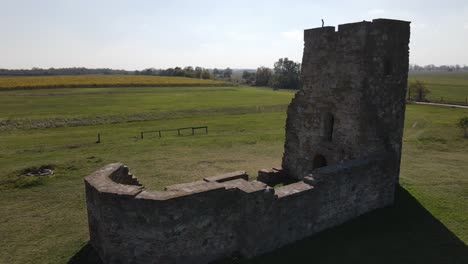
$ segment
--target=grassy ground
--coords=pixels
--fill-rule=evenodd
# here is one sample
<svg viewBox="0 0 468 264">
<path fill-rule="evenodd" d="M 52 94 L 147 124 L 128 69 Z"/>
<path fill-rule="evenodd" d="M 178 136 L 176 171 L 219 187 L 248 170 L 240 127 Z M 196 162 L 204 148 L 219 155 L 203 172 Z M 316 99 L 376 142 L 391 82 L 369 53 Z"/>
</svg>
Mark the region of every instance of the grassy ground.
<svg viewBox="0 0 468 264">
<path fill-rule="evenodd" d="M 0 92 L 0 118 L 13 120 L 28 119 L 31 123 L 64 121 L 63 125 L 52 128 L 32 129 L 5 127 L 0 133 L 0 232 L 0 263 L 62 263 L 85 252 L 88 239 L 83 177 L 106 163 L 123 161 L 149 189 L 161 189 L 167 185 L 200 179 L 202 176 L 243 169 L 254 175 L 256 170 L 279 165 L 283 149 L 285 113 L 283 106 L 288 104 L 294 93 L 258 88 L 187 88 L 71 89 Z M 468 140 L 462 139 L 462 131 L 455 127 L 455 120 L 468 114 L 468 110 L 415 105 L 407 105 L 400 191 L 395 207 L 376 211 L 338 228 L 328 231 L 252 261 L 254 263 L 308 263 L 311 258 L 320 263 L 364 262 L 370 263 L 466 263 L 468 257 L 466 244 L 468 240 L 468 174 Z M 76 117 L 92 119 L 97 116 L 121 116 L 162 111 L 167 111 L 168 116 L 141 121 L 126 120 L 92 125 L 69 127 L 66 121 Z M 149 136 L 143 140 L 136 138 L 140 130 L 184 127 L 193 125 L 209 125 L 209 135 L 181 136 L 167 134 L 161 139 Z M 53 176 L 42 178 L 18 176 L 25 168 L 53 163 L 56 172 Z M 95 144 L 97 131 L 102 134 L 102 144 Z M 182 109 L 188 109 L 183 115 L 175 114 Z M 50 93 L 60 95 L 44 96 Z"/>
<path fill-rule="evenodd" d="M 271 89 L 264 88 L 254 89 L 242 87 L 165 87 L 163 88 L 106 88 L 46 89 L 30 91 L 6 91 L 0 93 L 0 119 L 32 119 L 36 120 L 43 119 L 82 117 L 102 117 L 117 115 L 167 111 L 173 112 L 183 110 L 194 111 L 202 109 L 276 105 L 281 104 L 286 105 L 291 96 L 291 92 L 278 90 L 272 95 Z"/>
<path fill-rule="evenodd" d="M 0 77 L 0 90 L 28 89 L 43 88 L 77 87 L 154 87 L 158 86 L 163 87 L 172 86 L 217 86 L 225 84 L 225 83 L 221 81 L 205 80 L 193 78 L 177 77 L 148 76 L 132 75 L 82 75 L 80 76 L 50 76 L 28 77 Z"/>
<path fill-rule="evenodd" d="M 462 103 L 468 103 L 468 72 L 456 72 L 458 73 L 450 72 L 439 72 L 437 73 L 412 73 L 409 77 L 409 81 L 413 81 L 418 80 L 424 82 L 431 93 L 426 98 L 431 101 L 436 101 Z"/>
</svg>

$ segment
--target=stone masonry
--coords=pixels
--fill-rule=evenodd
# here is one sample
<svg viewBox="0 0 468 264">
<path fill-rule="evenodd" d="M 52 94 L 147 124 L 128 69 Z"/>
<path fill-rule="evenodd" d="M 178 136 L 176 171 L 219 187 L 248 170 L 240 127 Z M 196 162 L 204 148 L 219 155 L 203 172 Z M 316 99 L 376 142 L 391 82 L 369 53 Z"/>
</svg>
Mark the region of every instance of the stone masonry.
<svg viewBox="0 0 468 264">
<path fill-rule="evenodd" d="M 85 178 L 87 205 L 91 243 L 105 263 L 205 263 L 233 255 L 249 258 L 260 255 L 344 222 L 370 211 L 393 204 L 395 188 L 398 183 L 405 105 L 408 66 L 409 22 L 383 19 L 340 25 L 336 32 L 334 26 L 305 30 L 304 36 L 305 42 L 302 67 L 302 89 L 297 92 L 289 107 L 286 125 L 286 137 L 282 167 L 270 170 L 260 170 L 256 180 L 251 181 L 245 172 L 241 171 L 205 178 L 199 181 L 169 186 L 163 191 L 145 190 L 121 163 L 109 164 Z M 282 187 L 273 187 L 282 182 Z"/>
</svg>

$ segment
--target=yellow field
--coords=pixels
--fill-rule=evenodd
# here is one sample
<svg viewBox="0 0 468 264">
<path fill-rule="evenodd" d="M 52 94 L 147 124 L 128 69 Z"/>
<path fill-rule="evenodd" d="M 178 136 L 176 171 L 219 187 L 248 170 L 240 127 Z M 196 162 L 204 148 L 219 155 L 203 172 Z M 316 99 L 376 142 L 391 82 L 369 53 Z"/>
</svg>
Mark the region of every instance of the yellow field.
<svg viewBox="0 0 468 264">
<path fill-rule="evenodd" d="M 15 89 L 49 88 L 87 87 L 133 87 L 172 86 L 215 86 L 226 85 L 226 83 L 221 81 L 205 80 L 192 78 L 180 77 L 149 76 L 127 75 L 82 75 L 80 76 L 50 76 L 28 77 L 0 77 L 0 89 L 4 90 Z"/>
</svg>

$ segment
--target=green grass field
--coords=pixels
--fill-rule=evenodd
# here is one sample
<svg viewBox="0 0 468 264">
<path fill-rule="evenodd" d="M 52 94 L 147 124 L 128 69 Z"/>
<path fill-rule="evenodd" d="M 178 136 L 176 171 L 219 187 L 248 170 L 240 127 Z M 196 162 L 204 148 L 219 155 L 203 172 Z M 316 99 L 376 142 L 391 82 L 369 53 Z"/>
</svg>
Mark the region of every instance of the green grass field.
<svg viewBox="0 0 468 264">
<path fill-rule="evenodd" d="M 173 88 L 91 88 L 23 90 L 0 92 L 0 214 L 0 263 L 64 263 L 74 256 L 78 259 L 89 257 L 86 244 L 88 234 L 83 177 L 109 162 L 124 162 L 148 189 L 161 189 L 166 185 L 197 180 L 205 176 L 241 169 L 247 170 L 252 177 L 258 169 L 280 165 L 284 141 L 285 108 L 293 96 L 292 91 L 275 91 L 264 88 L 235 87 Z M 319 263 L 468 263 L 468 221 L 468 140 L 462 138 L 462 132 L 454 125 L 459 117 L 468 116 L 468 110 L 416 105 L 407 105 L 400 187 L 395 206 L 373 212 L 349 223 L 246 263 L 309 263 L 311 259 Z M 207 124 L 210 134 L 176 136 L 169 133 L 160 139 L 150 135 L 141 141 L 137 134 L 143 130 L 174 128 Z M 39 178 L 19 175 L 25 168 L 52 163 L 55 167 L 55 175 Z M 98 132 L 102 134 L 102 144 L 94 143 Z M 238 263 L 232 259 L 227 263 Z"/>
<path fill-rule="evenodd" d="M 426 86 L 430 91 L 427 97 L 428 100 L 433 101 L 441 101 L 441 98 L 445 102 L 464 103 L 468 104 L 467 100 L 468 98 L 468 72 L 455 72 L 457 73 L 451 72 L 440 72 L 436 73 L 413 73 L 409 75 L 409 81 L 413 81 L 417 80 L 422 81 L 426 84 Z"/>
</svg>

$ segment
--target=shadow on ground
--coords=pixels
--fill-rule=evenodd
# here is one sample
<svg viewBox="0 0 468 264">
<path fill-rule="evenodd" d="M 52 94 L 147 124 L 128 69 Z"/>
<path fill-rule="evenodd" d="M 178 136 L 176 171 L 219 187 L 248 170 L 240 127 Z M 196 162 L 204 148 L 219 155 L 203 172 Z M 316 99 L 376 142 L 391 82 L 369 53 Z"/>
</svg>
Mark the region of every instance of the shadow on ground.
<svg viewBox="0 0 468 264">
<path fill-rule="evenodd" d="M 88 243 L 80 249 L 69 261 L 68 263 L 71 264 L 102 264 L 102 261 L 101 261 L 99 256 L 92 246 Z"/>
<path fill-rule="evenodd" d="M 407 191 L 403 187 L 398 187 L 394 206 L 372 212 L 340 226 L 292 244 L 268 254 L 251 260 L 229 259 L 216 262 L 216 264 L 299 263 L 399 263 L 464 263 L 468 263 L 468 247 L 435 218 Z M 98 256 L 92 247 L 88 244 L 81 249 L 77 254 L 70 259 L 69 263 L 101 263 Z"/>
</svg>

